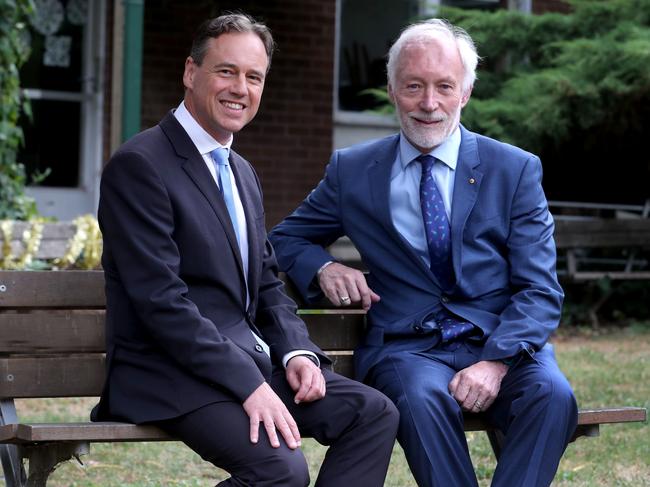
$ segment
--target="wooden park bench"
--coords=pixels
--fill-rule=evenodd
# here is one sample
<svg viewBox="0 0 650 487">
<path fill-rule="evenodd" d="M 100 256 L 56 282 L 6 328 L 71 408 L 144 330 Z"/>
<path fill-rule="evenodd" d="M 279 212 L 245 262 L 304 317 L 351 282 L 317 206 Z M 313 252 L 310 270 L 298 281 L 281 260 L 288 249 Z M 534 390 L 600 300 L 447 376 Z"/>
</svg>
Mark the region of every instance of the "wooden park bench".
<svg viewBox="0 0 650 487">
<path fill-rule="evenodd" d="M 549 202 L 555 221 L 555 239 L 559 254 L 558 271 L 559 275 L 572 282 L 585 282 L 606 279 L 614 281 L 635 280 L 650 280 L 650 211 L 650 199 L 643 205 L 625 205 L 553 201 Z"/>
<path fill-rule="evenodd" d="M 7 487 L 28 486 L 45 486 L 49 475 L 59 463 L 89 452 L 90 443 L 99 442 L 122 442 L 165 441 L 174 440 L 155 427 L 113 422 L 95 423 L 90 422 L 34 424 L 24 423 L 18 418 L 14 402 L 18 398 L 50 398 L 99 396 L 104 379 L 104 329 L 105 305 L 103 272 L 97 271 L 48 271 L 42 272 L 0 271 L 0 455 Z M 352 350 L 359 341 L 364 329 L 364 315 L 361 310 L 301 309 L 300 313 L 307 323 L 312 337 L 333 357 L 335 370 L 348 376 L 352 375 Z M 581 409 L 576 436 L 598 436 L 600 424 L 639 421 L 646 421 L 646 410 L 642 408 Z M 465 427 L 466 431 L 487 431 L 496 456 L 500 451 L 501 438 L 481 416 L 466 415 Z M 28 459 L 28 475 L 24 471 L 23 461 Z"/>
</svg>

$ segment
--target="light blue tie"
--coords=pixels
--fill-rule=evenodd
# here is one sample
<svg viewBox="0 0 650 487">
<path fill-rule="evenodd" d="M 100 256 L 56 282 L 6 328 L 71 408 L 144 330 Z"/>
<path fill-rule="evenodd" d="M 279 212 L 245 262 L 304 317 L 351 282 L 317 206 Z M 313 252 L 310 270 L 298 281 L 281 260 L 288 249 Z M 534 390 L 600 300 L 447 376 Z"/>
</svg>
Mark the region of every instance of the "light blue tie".
<svg viewBox="0 0 650 487">
<path fill-rule="evenodd" d="M 240 244 L 240 238 L 236 211 L 231 181 L 228 157 L 228 149 L 224 148 L 218 148 L 210 152 L 217 169 L 219 187 L 224 199 L 236 236 L 239 246 Z"/>
</svg>

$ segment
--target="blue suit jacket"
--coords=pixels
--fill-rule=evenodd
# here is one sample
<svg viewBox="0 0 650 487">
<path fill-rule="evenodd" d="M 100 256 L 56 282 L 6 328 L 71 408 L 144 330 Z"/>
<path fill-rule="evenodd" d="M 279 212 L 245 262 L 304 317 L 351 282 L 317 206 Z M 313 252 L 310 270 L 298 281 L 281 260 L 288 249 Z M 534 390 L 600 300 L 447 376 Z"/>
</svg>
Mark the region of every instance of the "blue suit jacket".
<svg viewBox="0 0 650 487">
<path fill-rule="evenodd" d="M 555 273 L 556 254 L 553 236 L 553 223 L 541 185 L 542 170 L 539 158 L 520 149 L 471 132 L 461 127 L 461 142 L 452 203 L 451 226 L 453 265 L 456 281 L 450 289 L 442 289 L 434 275 L 394 227 L 389 206 L 390 174 L 398 149 L 398 135 L 336 151 L 332 157 L 322 181 L 294 212 L 269 234 L 282 270 L 287 273 L 307 300 L 318 296 L 313 280 L 319 267 L 333 258 L 324 249 L 342 235 L 347 235 L 357 247 L 368 270 L 368 284 L 382 299 L 369 310 L 367 338 L 355 355 L 357 377 L 362 380 L 371 366 L 395 349 L 427 349 L 438 338 L 426 317 L 441 305 L 475 324 L 483 331 L 483 360 L 493 360 L 515 356 L 523 351 L 531 354 L 543 347 L 559 321 L 563 294 Z"/>
<path fill-rule="evenodd" d="M 236 237 L 226 206 L 202 157 L 171 112 L 156 126 L 133 137 L 113 155 L 102 175 L 99 219 L 104 239 L 103 265 L 106 279 L 107 313 L 107 379 L 100 403 L 91 416 L 95 420 L 126 420 L 138 423 L 176 417 L 210 403 L 221 401 L 244 401 L 258 386 L 271 377 L 272 362 L 253 337 L 250 327 L 256 327 L 269 345 L 276 364 L 289 351 L 300 349 L 314 351 L 326 365 L 329 361 L 309 339 L 305 325 L 295 314 L 295 304 L 284 294 L 282 282 L 277 279 L 277 265 L 266 235 L 260 185 L 252 166 L 232 150 L 230 160 L 246 216 L 249 245 L 249 271 L 245 277 Z M 246 284 L 251 302 L 246 306 Z"/>
</svg>

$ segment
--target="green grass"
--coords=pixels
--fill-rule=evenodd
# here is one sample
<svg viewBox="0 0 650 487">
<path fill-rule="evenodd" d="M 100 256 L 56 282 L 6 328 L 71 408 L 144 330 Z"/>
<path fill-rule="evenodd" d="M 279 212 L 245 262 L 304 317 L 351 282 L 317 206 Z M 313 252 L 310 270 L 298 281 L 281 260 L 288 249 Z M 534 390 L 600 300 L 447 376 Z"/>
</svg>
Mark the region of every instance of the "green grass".
<svg viewBox="0 0 650 487">
<path fill-rule="evenodd" d="M 650 409 L 650 330 L 645 326 L 596 336 L 562 337 L 555 340 L 558 359 L 574 388 L 581 408 L 611 406 L 642 406 Z M 82 457 L 83 467 L 75 462 L 65 463 L 51 475 L 48 487 L 95 487 L 178 486 L 189 487 L 212 486 L 228 475 L 206 463 L 179 442 L 92 445 L 90 455 Z M 568 447 L 553 485 L 559 487 L 619 487 L 650 485 L 650 431 L 647 424 L 629 424 L 603 425 L 600 438 L 582 438 Z M 85 420 L 95 400 L 91 399 L 59 400 L 24 400 L 18 402 L 19 415 L 23 421 L 64 421 Z M 488 486 L 496 464 L 484 433 L 468 433 L 468 442 L 481 487 Z M 396 445 L 385 486 L 402 487 L 415 485 L 401 450 Z M 310 440 L 305 440 L 303 447 L 314 479 L 326 449 Z"/>
</svg>

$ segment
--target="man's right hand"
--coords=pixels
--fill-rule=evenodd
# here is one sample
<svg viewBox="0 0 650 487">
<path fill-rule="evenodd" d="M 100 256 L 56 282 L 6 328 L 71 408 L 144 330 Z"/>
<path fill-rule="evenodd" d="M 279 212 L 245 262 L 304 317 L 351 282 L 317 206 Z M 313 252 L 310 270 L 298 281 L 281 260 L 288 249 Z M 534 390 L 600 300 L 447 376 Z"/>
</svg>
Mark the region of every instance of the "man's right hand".
<svg viewBox="0 0 650 487">
<path fill-rule="evenodd" d="M 300 434 L 296 423 L 284 404 L 273 390 L 268 383 L 264 382 L 244 401 L 243 406 L 250 419 L 250 441 L 257 444 L 259 437 L 260 422 L 262 422 L 269 438 L 272 447 L 278 448 L 280 444 L 277 434 L 278 430 L 289 448 L 294 449 L 298 448 L 301 443 Z"/>
<path fill-rule="evenodd" d="M 333 305 L 338 306 L 348 306 L 352 303 L 360 303 L 363 309 L 368 310 L 372 303 L 380 301 L 380 296 L 374 293 L 368 286 L 365 277 L 362 272 L 356 269 L 345 266 L 339 263 L 334 262 L 326 266 L 321 272 L 318 278 L 319 284 L 323 292 Z"/>
</svg>

